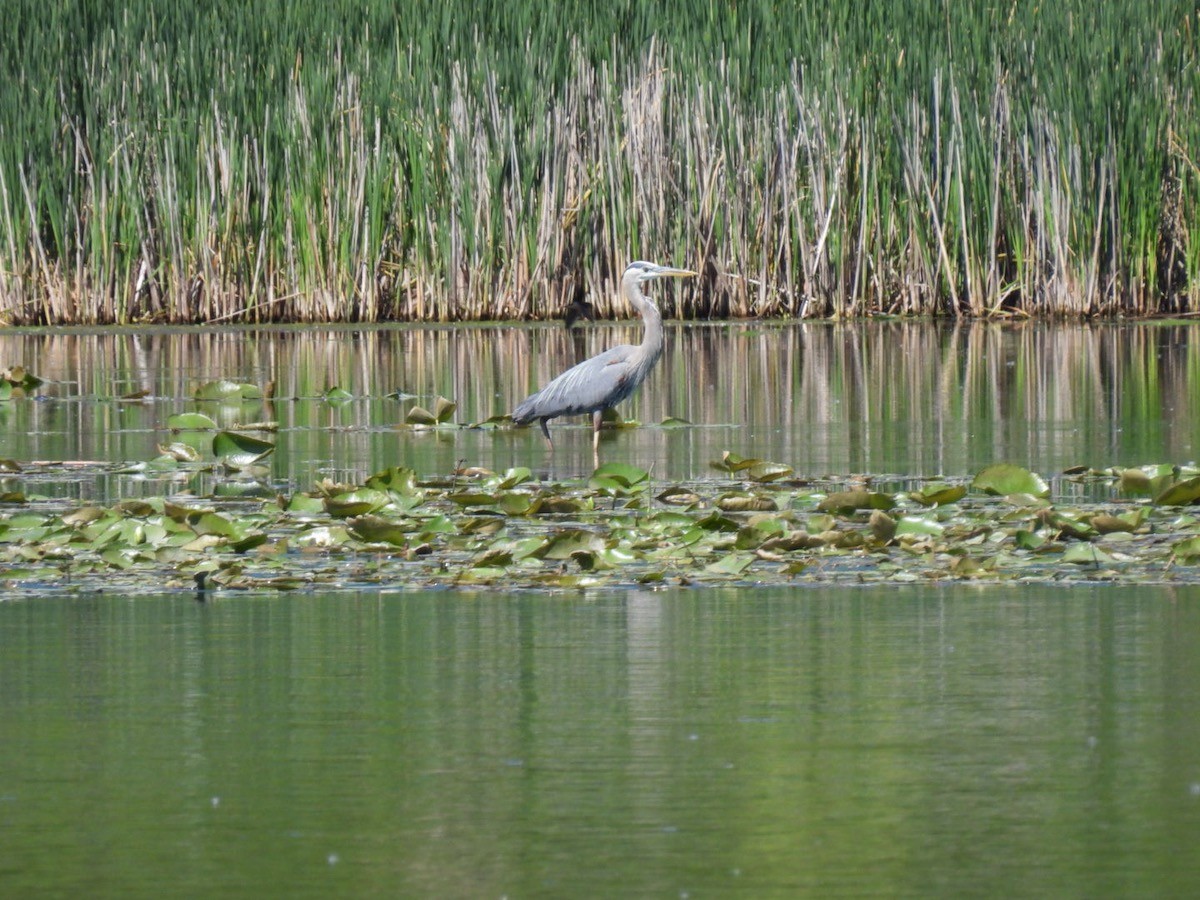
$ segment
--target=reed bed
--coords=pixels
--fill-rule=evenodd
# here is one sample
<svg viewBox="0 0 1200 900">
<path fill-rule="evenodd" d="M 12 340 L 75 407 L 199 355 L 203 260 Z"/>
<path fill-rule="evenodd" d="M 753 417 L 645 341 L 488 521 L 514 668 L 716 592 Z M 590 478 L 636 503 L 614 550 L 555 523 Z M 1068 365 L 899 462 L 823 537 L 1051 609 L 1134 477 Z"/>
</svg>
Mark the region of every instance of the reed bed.
<svg viewBox="0 0 1200 900">
<path fill-rule="evenodd" d="M 1197 100 L 1200 17 L 1194 3 L 1007 2 L 643 3 L 554 11 L 521 2 L 494 10 L 472 2 L 290 4 L 277 0 L 195 6 L 135 0 L 123 5 L 13 0 L 0 53 L 0 320 L 7 323 L 429 321 L 550 318 L 575 298 L 590 298 L 602 316 L 615 314 L 614 280 L 630 259 L 650 258 L 700 269 L 695 285 L 667 298 L 668 314 L 680 317 L 918 315 L 1138 315 L 1200 312 L 1200 111 Z"/>
</svg>

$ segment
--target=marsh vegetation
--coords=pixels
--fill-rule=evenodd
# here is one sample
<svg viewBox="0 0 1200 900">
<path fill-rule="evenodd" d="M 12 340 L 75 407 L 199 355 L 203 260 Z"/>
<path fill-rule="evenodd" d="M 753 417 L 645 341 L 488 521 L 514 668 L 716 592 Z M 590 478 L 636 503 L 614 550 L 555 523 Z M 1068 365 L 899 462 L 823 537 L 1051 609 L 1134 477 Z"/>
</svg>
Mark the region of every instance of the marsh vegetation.
<svg viewBox="0 0 1200 900">
<path fill-rule="evenodd" d="M 606 4 L 545 12 L 538 4 L 415 3 L 311 4 L 83 4 L 19 0 L 7 7 L 0 80 L 0 320 L 15 323 L 346 321 L 549 318 L 574 299 L 589 295 L 602 316 L 614 313 L 612 282 L 631 258 L 652 258 L 702 270 L 697 286 L 667 300 L 667 314 L 682 317 L 853 315 L 883 313 L 962 315 L 1196 312 L 1200 265 L 1200 119 L 1196 5 L 1178 0 L 1147 4 L 909 3 Z"/>
</svg>

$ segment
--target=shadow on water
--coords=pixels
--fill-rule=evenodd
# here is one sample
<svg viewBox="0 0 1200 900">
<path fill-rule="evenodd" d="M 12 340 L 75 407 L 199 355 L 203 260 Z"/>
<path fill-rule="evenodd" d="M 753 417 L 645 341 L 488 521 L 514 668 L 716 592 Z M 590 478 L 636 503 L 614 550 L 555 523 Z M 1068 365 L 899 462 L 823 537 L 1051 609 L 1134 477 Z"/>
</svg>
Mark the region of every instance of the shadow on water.
<svg viewBox="0 0 1200 900">
<path fill-rule="evenodd" d="M 1069 466 L 1194 461 L 1200 438 L 1200 345 L 1194 324 L 888 323 L 669 323 L 664 358 L 643 389 L 619 411 L 645 427 L 606 433 L 600 456 L 651 468 L 657 478 L 681 480 L 705 476 L 723 450 L 790 463 L 803 476 L 852 473 L 966 476 L 992 461 L 1010 461 L 1050 474 Z M 224 426 L 269 418 L 280 423 L 273 475 L 281 484 L 304 488 L 323 475 L 357 478 L 401 461 L 427 476 L 449 473 L 457 463 L 500 469 L 514 465 L 552 468 L 563 478 L 591 470 L 590 435 L 584 420 L 556 421 L 557 457 L 549 460 L 537 429 L 396 431 L 410 406 L 443 395 L 458 403 L 456 421 L 471 424 L 502 413 L 584 354 L 640 339 L 639 325 L 625 322 L 535 326 L 485 325 L 391 328 L 7 332 L 0 336 L 0 361 L 23 365 L 48 380 L 39 399 L 0 404 L 0 458 L 135 461 L 149 459 L 169 437 L 164 422 L 172 414 L 202 407 L 189 398 L 198 385 L 217 378 L 276 384 L 276 402 L 212 410 Z M 319 398 L 334 385 L 346 389 L 355 399 L 335 406 Z M 659 428 L 668 416 L 688 420 L 693 427 Z M 149 395 L 140 401 L 118 399 L 140 390 Z M 396 390 L 412 397 L 398 400 L 384 396 Z"/>
</svg>

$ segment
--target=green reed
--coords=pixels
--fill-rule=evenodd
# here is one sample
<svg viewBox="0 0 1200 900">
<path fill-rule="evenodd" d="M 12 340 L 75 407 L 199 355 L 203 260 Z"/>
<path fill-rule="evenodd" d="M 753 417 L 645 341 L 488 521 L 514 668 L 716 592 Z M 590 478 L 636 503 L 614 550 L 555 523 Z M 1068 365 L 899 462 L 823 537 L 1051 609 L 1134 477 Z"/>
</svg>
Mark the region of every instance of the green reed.
<svg viewBox="0 0 1200 900">
<path fill-rule="evenodd" d="M 613 313 L 612 283 L 628 260 L 646 257 L 697 267 L 704 275 L 689 292 L 667 298 L 673 316 L 1194 313 L 1200 303 L 1200 112 L 1197 100 L 1200 15 L 1184 0 L 1152 4 L 887 2 L 617 3 L 590 10 L 452 2 L 295 4 L 272 0 L 195 7 L 145 0 L 124 5 L 14 0 L 0 49 L 0 316 L 8 322 L 438 320 L 549 317 L 576 296 L 590 294 L 603 315 Z"/>
</svg>

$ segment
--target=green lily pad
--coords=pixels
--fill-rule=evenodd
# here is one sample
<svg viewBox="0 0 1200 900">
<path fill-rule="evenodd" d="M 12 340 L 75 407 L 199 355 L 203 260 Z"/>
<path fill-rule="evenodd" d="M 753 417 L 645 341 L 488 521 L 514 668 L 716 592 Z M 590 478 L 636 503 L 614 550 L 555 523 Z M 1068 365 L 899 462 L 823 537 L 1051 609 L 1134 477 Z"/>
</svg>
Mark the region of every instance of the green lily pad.
<svg viewBox="0 0 1200 900">
<path fill-rule="evenodd" d="M 439 395 L 436 399 L 432 412 L 420 406 L 412 407 L 406 417 L 405 423 L 409 425 L 429 427 L 440 425 L 447 423 L 453 414 L 457 407 L 455 403 Z"/>
<path fill-rule="evenodd" d="M 726 472 L 735 473 L 763 463 L 761 459 L 744 457 L 729 451 L 724 451 L 721 460 L 714 460 L 709 464 L 715 469 Z"/>
<path fill-rule="evenodd" d="M 496 485 L 496 489 L 501 490 L 509 490 L 521 484 L 528 482 L 532 477 L 532 472 L 529 468 L 522 466 L 508 468 Z"/>
<path fill-rule="evenodd" d="M 903 516 L 897 521 L 895 533 L 897 537 L 914 535 L 921 536 L 939 537 L 945 533 L 945 525 L 928 516 Z"/>
<path fill-rule="evenodd" d="M 370 543 L 386 543 L 402 547 L 407 545 L 410 534 L 401 524 L 394 520 L 380 516 L 367 514 L 350 518 L 345 521 L 352 535 Z"/>
<path fill-rule="evenodd" d="M 259 532 L 249 532 L 230 541 L 230 546 L 233 551 L 239 553 L 244 553 L 267 542 L 268 537 L 265 533 Z"/>
<path fill-rule="evenodd" d="M 21 394 L 32 394 L 38 387 L 44 383 L 42 379 L 34 375 L 23 366 L 16 365 L 0 373 L 0 381 L 7 384 Z M 10 396 L 14 395 L 10 389 Z"/>
<path fill-rule="evenodd" d="M 681 506 L 692 506 L 702 501 L 701 496 L 696 492 L 680 486 L 676 485 L 668 488 L 661 492 L 655 499 L 666 504 Z"/>
<path fill-rule="evenodd" d="M 1200 500 L 1200 477 L 1194 477 L 1173 484 L 1161 491 L 1154 499 L 1154 504 L 1162 506 L 1181 506 L 1193 504 Z"/>
<path fill-rule="evenodd" d="M 777 503 L 772 497 L 759 494 L 752 494 L 744 492 L 727 492 L 717 497 L 715 501 L 715 506 L 725 512 L 745 512 L 752 511 L 756 512 L 773 511 L 779 508 Z"/>
<path fill-rule="evenodd" d="M 706 566 L 705 571 L 715 574 L 739 576 L 752 564 L 755 558 L 753 555 L 741 553 L 731 553 L 713 563 Z"/>
<path fill-rule="evenodd" d="M 389 495 L 381 491 L 368 488 L 363 488 L 358 490 L 347 492 L 324 498 L 324 507 L 329 514 L 337 518 L 348 518 L 360 516 L 379 511 L 388 505 L 390 501 Z"/>
<path fill-rule="evenodd" d="M 215 435 L 213 441 L 213 454 L 226 465 L 236 468 L 246 468 L 272 454 L 276 446 L 272 443 L 240 432 L 223 431 Z"/>
<path fill-rule="evenodd" d="M 416 473 L 409 467 L 395 466 L 381 471 L 369 477 L 365 482 L 365 486 L 382 491 L 386 491 L 406 496 L 417 494 L 416 479 Z"/>
<path fill-rule="evenodd" d="M 846 491 L 830 493 L 818 503 L 818 509 L 825 512 L 841 512 L 870 509 L 888 511 L 895 507 L 895 500 L 888 494 L 863 490 Z"/>
<path fill-rule="evenodd" d="M 1192 565 L 1200 563 L 1200 536 L 1194 536 L 1174 543 L 1171 548 L 1175 560 L 1183 564 Z"/>
<path fill-rule="evenodd" d="M 1022 467 L 1010 464 L 995 464 L 984 469 L 977 474 L 972 482 L 972 487 L 990 494 L 1003 496 L 1021 494 L 1027 494 L 1037 497 L 1046 497 L 1049 493 L 1049 486 L 1041 477 Z"/>
<path fill-rule="evenodd" d="M 201 413 L 192 412 L 173 415 L 167 419 L 167 427 L 173 431 L 206 431 L 217 430 L 217 423 L 210 417 Z"/>
<path fill-rule="evenodd" d="M 747 477 L 752 481 L 762 483 L 771 482 L 792 476 L 795 470 L 790 466 L 781 463 L 760 461 L 747 468 Z"/>
<path fill-rule="evenodd" d="M 649 476 L 647 471 L 631 465 L 616 462 L 603 464 L 595 470 L 589 480 L 589 487 L 619 496 L 624 496 L 644 488 Z"/>
<path fill-rule="evenodd" d="M 954 503 L 963 498 L 967 493 L 968 488 L 964 485 L 948 485 L 942 482 L 935 482 L 921 486 L 919 490 L 910 492 L 908 496 L 914 501 L 924 506 L 939 506 Z"/>
<path fill-rule="evenodd" d="M 571 529 L 555 533 L 550 539 L 543 555 L 545 559 L 557 560 L 570 558 L 573 554 L 581 552 L 599 553 L 603 551 L 605 546 L 603 538 L 594 532 L 576 529 Z"/>
<path fill-rule="evenodd" d="M 1112 556 L 1092 543 L 1075 543 L 1066 548 L 1063 554 L 1063 562 L 1081 565 L 1089 564 L 1098 566 L 1111 564 L 1113 560 Z"/>
<path fill-rule="evenodd" d="M 158 445 L 158 449 L 161 455 L 172 457 L 175 460 L 182 462 L 194 462 L 199 461 L 202 457 L 201 453 L 192 445 L 182 442 L 173 442 L 168 445 Z"/>
</svg>

